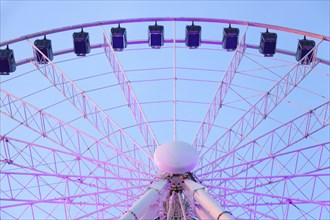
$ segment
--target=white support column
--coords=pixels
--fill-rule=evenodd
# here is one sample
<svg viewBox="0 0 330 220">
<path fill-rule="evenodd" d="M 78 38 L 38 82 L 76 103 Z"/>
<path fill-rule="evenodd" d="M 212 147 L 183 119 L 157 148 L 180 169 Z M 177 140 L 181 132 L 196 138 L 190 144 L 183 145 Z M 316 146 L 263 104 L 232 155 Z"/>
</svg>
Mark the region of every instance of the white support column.
<svg viewBox="0 0 330 220">
<path fill-rule="evenodd" d="M 171 220 L 170 219 L 173 214 L 173 209 L 174 211 L 173 206 L 174 204 L 173 203 L 175 200 L 175 195 L 177 195 L 173 192 L 169 199 L 169 203 L 167 215 L 167 220 Z"/>
<path fill-rule="evenodd" d="M 197 206 L 196 204 L 194 211 L 195 209 L 195 213 L 199 219 L 212 219 L 212 218 L 206 210 L 204 210 L 204 208 L 199 205 Z"/>
<path fill-rule="evenodd" d="M 187 220 L 187 218 L 184 205 L 183 206 L 182 195 L 181 193 L 176 193 L 178 197 L 179 205 L 180 203 L 181 210 L 183 217 L 184 220 Z"/>
<path fill-rule="evenodd" d="M 188 192 L 192 194 L 193 197 L 202 207 L 213 219 L 222 220 L 234 220 L 234 218 L 230 213 L 225 211 L 218 203 L 211 198 L 205 190 L 204 186 L 201 185 L 191 180 L 187 179 L 184 182 L 185 187 Z"/>
<path fill-rule="evenodd" d="M 166 180 L 160 180 L 162 181 L 152 183 L 149 187 L 145 194 L 135 203 L 135 205 L 130 208 L 120 219 L 120 220 L 124 220 L 141 219 L 144 215 L 145 217 L 146 213 L 152 212 L 155 210 L 150 210 L 150 208 L 156 201 L 159 197 L 159 193 L 164 189 L 168 181 Z"/>
</svg>

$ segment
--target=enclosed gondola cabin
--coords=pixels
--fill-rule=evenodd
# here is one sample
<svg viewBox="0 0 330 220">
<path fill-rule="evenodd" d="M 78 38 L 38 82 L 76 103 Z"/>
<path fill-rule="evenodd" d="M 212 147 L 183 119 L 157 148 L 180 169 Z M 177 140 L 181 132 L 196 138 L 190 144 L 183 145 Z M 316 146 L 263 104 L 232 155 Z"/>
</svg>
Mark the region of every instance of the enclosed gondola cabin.
<svg viewBox="0 0 330 220">
<path fill-rule="evenodd" d="M 185 42 L 186 46 L 187 46 L 192 49 L 193 48 L 198 48 L 201 44 L 201 26 L 197 25 L 194 25 L 194 23 L 191 25 L 187 25 L 186 27 L 186 31 Z"/>
<path fill-rule="evenodd" d="M 53 54 L 51 40 L 48 39 L 47 40 L 45 36 L 44 39 L 38 39 L 34 41 L 34 45 L 39 49 L 34 52 L 36 52 L 36 58 L 38 63 L 40 64 L 44 64 L 48 63 L 48 60 L 44 58 L 40 52 L 38 50 L 40 50 L 49 60 L 53 60 Z"/>
<path fill-rule="evenodd" d="M 9 75 L 9 73 L 14 72 L 16 69 L 16 64 L 14 56 L 14 54 L 13 50 L 9 49 L 8 45 L 6 49 L 0 49 L 0 75 Z"/>
<path fill-rule="evenodd" d="M 83 32 L 83 30 L 80 32 L 74 32 L 73 35 L 74 51 L 77 56 L 84 56 L 89 53 L 90 53 L 91 47 L 90 49 L 90 44 L 89 33 L 87 32 Z"/>
<path fill-rule="evenodd" d="M 311 63 L 313 58 L 313 52 L 309 52 L 314 48 L 315 44 L 315 41 L 311 40 L 307 40 L 305 36 L 304 39 L 299 40 L 298 43 L 296 54 L 296 60 L 299 61 L 301 61 L 308 53 L 308 55 L 302 62 L 302 64 L 306 64 L 307 65 Z"/>
<path fill-rule="evenodd" d="M 260 44 L 259 48 L 259 52 L 265 56 L 266 57 L 270 57 L 274 56 L 276 49 L 277 38 L 277 34 L 275 33 L 271 33 L 267 31 L 262 33 L 261 32 Z"/>
<path fill-rule="evenodd" d="M 239 29 L 237 28 L 232 28 L 230 24 L 228 28 L 224 28 L 223 31 L 222 47 L 228 51 L 232 51 L 236 49 L 238 44 Z"/>
<path fill-rule="evenodd" d="M 159 25 L 155 24 L 156 25 L 149 26 L 148 31 L 148 38 L 149 46 L 153 48 L 159 48 L 164 45 L 164 26 Z"/>
<path fill-rule="evenodd" d="M 125 48 L 127 47 L 127 39 L 126 28 L 120 27 L 120 25 L 117 27 L 111 28 L 111 43 L 114 50 L 121 51 Z"/>
</svg>

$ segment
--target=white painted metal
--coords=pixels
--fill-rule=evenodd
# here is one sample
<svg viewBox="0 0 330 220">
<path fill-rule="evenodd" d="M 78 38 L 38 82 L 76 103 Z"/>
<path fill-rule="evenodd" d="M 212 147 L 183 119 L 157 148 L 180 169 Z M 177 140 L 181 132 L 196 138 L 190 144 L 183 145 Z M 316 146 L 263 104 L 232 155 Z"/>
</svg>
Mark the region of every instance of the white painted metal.
<svg viewBox="0 0 330 220">
<path fill-rule="evenodd" d="M 170 197 L 169 199 L 169 203 L 168 208 L 169 206 L 167 214 L 167 220 L 170 220 L 172 215 L 173 215 L 173 205 L 174 205 L 173 203 L 175 199 L 175 193 L 173 193 Z"/>
<path fill-rule="evenodd" d="M 181 209 L 181 210 L 183 217 L 184 220 L 187 220 L 187 218 L 184 205 L 182 199 L 182 194 L 181 193 L 177 193 L 178 199 Z"/>
<path fill-rule="evenodd" d="M 233 216 L 228 213 L 226 213 L 224 209 L 215 201 L 208 194 L 205 190 L 205 187 L 191 180 L 187 179 L 184 182 L 185 189 L 191 193 L 191 194 L 194 198 L 202 207 L 213 219 L 222 220 L 234 220 Z"/>
<path fill-rule="evenodd" d="M 198 153 L 196 149 L 189 144 L 184 142 L 176 141 L 160 145 L 156 150 L 154 154 L 154 161 L 159 168 L 167 173 L 174 174 L 183 174 L 187 172 L 192 171 L 196 166 L 198 162 Z"/>
<path fill-rule="evenodd" d="M 145 194 L 135 203 L 135 205 L 130 208 L 120 219 L 120 220 L 124 220 L 141 219 L 145 214 L 149 212 L 152 206 L 156 203 L 160 193 L 165 187 L 168 182 L 167 180 L 160 180 L 162 181 L 152 183 L 149 187 Z"/>
<path fill-rule="evenodd" d="M 204 208 L 199 205 L 197 206 L 196 204 L 194 211 L 195 209 L 195 213 L 199 219 L 212 219 L 212 217 L 208 214 Z"/>
</svg>

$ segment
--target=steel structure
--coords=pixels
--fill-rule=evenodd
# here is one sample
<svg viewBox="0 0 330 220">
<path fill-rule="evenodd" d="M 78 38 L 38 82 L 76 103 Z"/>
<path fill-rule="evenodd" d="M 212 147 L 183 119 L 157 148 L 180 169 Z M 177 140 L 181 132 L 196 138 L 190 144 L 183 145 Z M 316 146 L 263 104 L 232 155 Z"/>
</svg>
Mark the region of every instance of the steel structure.
<svg viewBox="0 0 330 220">
<path fill-rule="evenodd" d="M 202 18 L 139 18 L 97 22 L 64 27 L 27 35 L 0 43 L 1 49 L 8 45 L 15 53 L 17 71 L 1 76 L 0 101 L 1 122 L 0 145 L 0 219 L 214 219 L 330 219 L 330 148 L 329 45 L 330 37 L 284 27 L 244 21 Z M 83 29 L 89 33 L 91 44 L 91 52 L 77 58 L 66 34 Z M 221 29 L 231 24 L 241 29 L 237 49 L 229 52 L 221 47 Z M 276 33 L 278 42 L 274 56 L 265 56 L 259 53 L 259 36 L 267 29 Z M 109 28 L 119 25 L 127 30 L 128 46 L 121 51 L 113 50 Z M 192 49 L 185 46 L 184 31 L 192 22 L 202 28 L 201 45 Z M 148 26 L 156 23 L 165 27 L 164 45 L 150 48 L 147 34 Z M 176 146 L 169 148 L 174 156 L 166 152 L 163 144 L 171 140 L 189 142 L 198 153 L 199 161 L 190 158 L 187 149 L 175 152 Z M 51 60 L 33 44 L 33 40 L 46 35 L 56 49 Z M 297 40 L 303 38 L 315 41 L 315 46 L 299 61 L 295 60 Z M 163 146 L 161 154 L 154 161 L 154 154 L 159 146 Z M 170 164 L 158 167 L 158 162 Z M 182 168 L 178 164 L 189 164 Z"/>
</svg>

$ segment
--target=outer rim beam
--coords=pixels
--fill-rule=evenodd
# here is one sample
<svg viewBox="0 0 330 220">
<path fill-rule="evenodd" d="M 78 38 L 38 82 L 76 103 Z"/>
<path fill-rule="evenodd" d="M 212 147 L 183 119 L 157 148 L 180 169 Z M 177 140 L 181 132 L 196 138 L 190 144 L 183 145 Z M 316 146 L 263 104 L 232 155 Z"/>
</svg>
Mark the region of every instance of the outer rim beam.
<svg viewBox="0 0 330 220">
<path fill-rule="evenodd" d="M 229 24 L 234 24 L 248 26 L 257 27 L 265 29 L 267 28 L 270 29 L 293 33 L 307 36 L 327 41 L 330 41 L 330 37 L 295 29 L 273 25 L 264 24 L 260 23 L 243 21 L 235 20 L 223 19 L 201 18 L 185 17 L 187 18 L 181 17 L 155 17 L 151 18 L 147 18 L 125 19 L 115 20 L 101 21 L 89 23 L 75 25 L 63 27 L 35 33 L 27 35 L 0 43 L 0 47 L 29 39 L 37 37 L 51 34 L 61 32 L 78 29 L 103 25 L 117 24 L 119 23 L 123 24 L 124 23 L 144 22 L 167 21 L 179 21 L 190 22 L 194 21 L 199 22 L 222 23 Z"/>
</svg>

